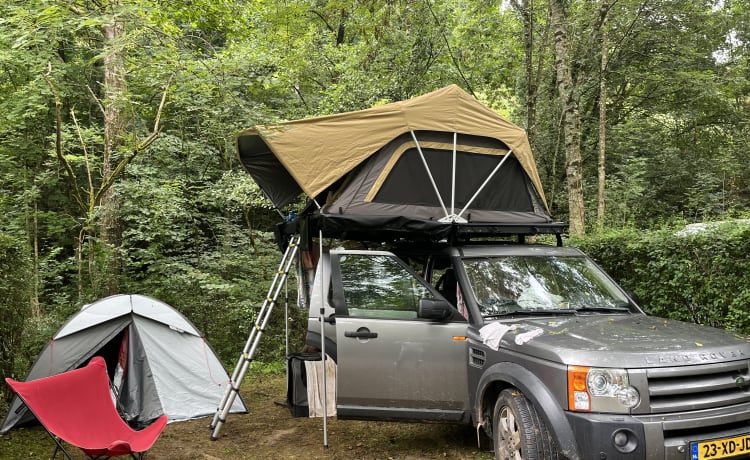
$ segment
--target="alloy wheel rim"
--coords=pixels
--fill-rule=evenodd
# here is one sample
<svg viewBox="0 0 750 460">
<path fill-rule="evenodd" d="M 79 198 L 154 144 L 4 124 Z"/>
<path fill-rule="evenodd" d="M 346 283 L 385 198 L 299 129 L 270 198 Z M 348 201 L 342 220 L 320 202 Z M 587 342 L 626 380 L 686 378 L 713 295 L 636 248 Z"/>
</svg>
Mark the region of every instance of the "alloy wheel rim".
<svg viewBox="0 0 750 460">
<path fill-rule="evenodd" d="M 500 411 L 499 417 L 498 438 L 498 448 L 502 459 L 519 460 L 523 460 L 521 454 L 521 435 L 517 425 L 515 415 L 511 409 L 507 406 L 503 406 Z"/>
</svg>

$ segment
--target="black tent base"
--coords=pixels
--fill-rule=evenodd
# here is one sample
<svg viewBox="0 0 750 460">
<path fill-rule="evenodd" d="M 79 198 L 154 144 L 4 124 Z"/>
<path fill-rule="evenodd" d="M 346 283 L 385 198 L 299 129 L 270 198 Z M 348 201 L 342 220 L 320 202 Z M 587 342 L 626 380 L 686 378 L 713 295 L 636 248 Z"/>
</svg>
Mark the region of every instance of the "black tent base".
<svg viewBox="0 0 750 460">
<path fill-rule="evenodd" d="M 493 223 L 470 222 L 466 223 L 448 223 L 431 220 L 421 220 L 398 216 L 368 216 L 313 213 L 299 216 L 289 221 L 278 224 L 275 230 L 277 243 L 283 251 L 292 235 L 301 235 L 301 249 L 309 249 L 313 236 L 320 234 L 325 238 L 331 238 L 380 244 L 390 244 L 400 242 L 420 242 L 429 243 L 446 242 L 450 244 L 466 243 L 477 240 L 508 238 L 515 238 L 522 244 L 527 236 L 542 235 L 555 235 L 558 246 L 562 246 L 562 236 L 568 232 L 568 224 L 563 222 Z"/>
</svg>

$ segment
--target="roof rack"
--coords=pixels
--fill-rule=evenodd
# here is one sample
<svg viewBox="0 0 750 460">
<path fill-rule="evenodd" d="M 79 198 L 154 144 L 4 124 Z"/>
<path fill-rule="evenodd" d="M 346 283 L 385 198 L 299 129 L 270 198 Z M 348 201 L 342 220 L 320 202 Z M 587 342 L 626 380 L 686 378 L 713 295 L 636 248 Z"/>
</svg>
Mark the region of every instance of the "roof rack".
<svg viewBox="0 0 750 460">
<path fill-rule="evenodd" d="M 278 224 L 275 230 L 277 242 L 283 251 L 286 247 L 286 242 L 294 235 L 299 234 L 302 238 L 301 247 L 306 248 L 315 236 L 321 235 L 325 238 L 376 243 L 409 242 L 437 242 L 444 241 L 452 244 L 468 242 L 472 240 L 511 237 L 516 236 L 521 244 L 527 236 L 544 235 L 555 235 L 558 246 L 562 246 L 562 235 L 568 233 L 568 224 L 563 222 L 517 223 L 448 223 L 410 219 L 405 217 L 381 219 L 376 216 L 363 220 L 360 215 L 356 220 L 345 219 L 338 215 L 335 219 L 324 215 L 297 216 L 292 220 Z"/>
</svg>

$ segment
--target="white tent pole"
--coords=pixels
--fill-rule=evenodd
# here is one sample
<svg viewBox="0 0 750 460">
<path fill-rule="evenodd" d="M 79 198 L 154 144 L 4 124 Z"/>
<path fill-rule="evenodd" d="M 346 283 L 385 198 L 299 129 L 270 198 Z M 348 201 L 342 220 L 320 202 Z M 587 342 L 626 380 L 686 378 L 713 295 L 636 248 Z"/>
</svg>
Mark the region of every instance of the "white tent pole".
<svg viewBox="0 0 750 460">
<path fill-rule="evenodd" d="M 413 130 L 409 130 L 415 143 L 419 154 L 427 173 L 431 183 L 439 201 L 446 218 L 450 217 L 441 196 L 428 165 L 425 158 L 420 145 Z"/>
<path fill-rule="evenodd" d="M 473 202 L 479 194 L 482 191 L 504 163 L 510 156 L 513 150 L 509 150 L 503 158 L 493 170 L 467 203 L 458 215 L 459 218 L 464 212 Z"/>
<path fill-rule="evenodd" d="M 285 363 L 289 358 L 289 319 L 288 296 L 288 276 L 285 280 L 285 315 L 284 313 L 285 321 Z M 289 365 L 285 366 L 287 381 L 289 381 L 289 369 L 288 371 Z"/>
<path fill-rule="evenodd" d="M 457 132 L 454 132 L 453 142 L 452 161 L 452 180 L 451 203 L 451 215 L 455 215 L 455 191 L 457 171 L 456 172 L 457 154 Z"/>
<path fill-rule="evenodd" d="M 319 229 L 319 264 L 321 264 L 320 277 L 319 283 L 321 292 L 320 321 L 321 349 L 321 358 L 323 377 L 323 443 L 324 447 L 328 447 L 327 419 L 328 415 L 327 410 L 327 377 L 325 337 L 325 299 L 324 280 L 326 279 L 324 273 L 325 265 L 323 262 L 323 236 L 322 229 Z"/>
</svg>

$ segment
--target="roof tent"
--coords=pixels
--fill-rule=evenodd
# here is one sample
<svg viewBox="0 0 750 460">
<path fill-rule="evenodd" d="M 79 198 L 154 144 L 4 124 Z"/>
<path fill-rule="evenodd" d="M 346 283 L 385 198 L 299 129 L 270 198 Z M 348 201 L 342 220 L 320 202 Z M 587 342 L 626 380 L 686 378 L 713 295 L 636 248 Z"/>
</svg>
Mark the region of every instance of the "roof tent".
<svg viewBox="0 0 750 460">
<path fill-rule="evenodd" d="M 277 208 L 285 207 L 303 193 L 311 199 L 311 204 L 299 213 L 298 217 L 280 228 L 280 233 L 322 231 L 325 236 L 364 240 L 407 239 L 444 239 L 455 235 L 561 233 L 567 226 L 551 219 L 529 143 L 524 130 L 501 117 L 457 86 L 453 85 L 416 98 L 359 111 L 256 127 L 241 132 L 238 137 L 238 152 L 243 165 Z"/>
</svg>

